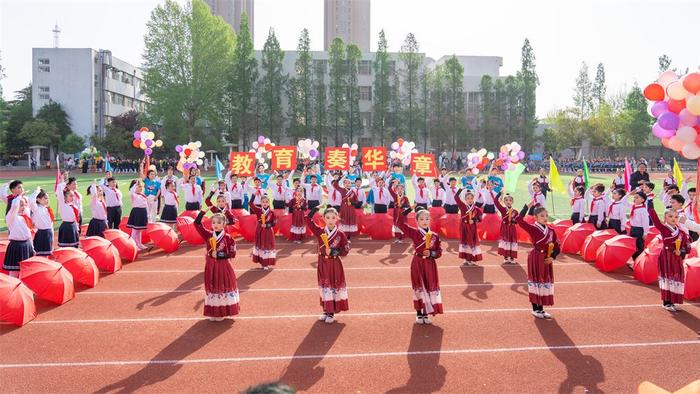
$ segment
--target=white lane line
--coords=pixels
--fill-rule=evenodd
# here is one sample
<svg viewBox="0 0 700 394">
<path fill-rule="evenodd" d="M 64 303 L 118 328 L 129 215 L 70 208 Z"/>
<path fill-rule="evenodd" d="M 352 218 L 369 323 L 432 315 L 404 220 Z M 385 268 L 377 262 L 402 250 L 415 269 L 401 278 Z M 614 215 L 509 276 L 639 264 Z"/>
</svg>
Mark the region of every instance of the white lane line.
<svg viewBox="0 0 700 394">
<path fill-rule="evenodd" d="M 0 364 L 0 369 L 75 367 L 93 367 L 143 365 L 177 365 L 223 363 L 238 363 L 267 361 L 322 360 L 390 357 L 436 355 L 482 354 L 513 353 L 535 351 L 557 351 L 599 349 L 607 350 L 612 349 L 682 346 L 700 345 L 700 341 L 662 341 L 658 342 L 617 343 L 569 345 L 487 348 L 475 348 L 420 351 L 378 352 L 330 354 L 285 355 L 279 356 L 257 356 L 218 358 L 186 359 L 123 360 L 107 361 L 63 362 L 34 363 Z"/>
<path fill-rule="evenodd" d="M 189 270 L 185 269 L 177 270 L 150 270 L 128 269 L 124 269 L 118 272 L 121 274 L 134 274 L 157 273 L 200 273 L 204 270 Z M 390 266 L 368 267 L 351 267 L 345 266 L 344 271 L 351 271 L 355 270 L 359 271 L 370 270 L 409 270 L 411 266 Z M 525 265 L 482 264 L 481 264 L 477 267 L 485 267 L 490 268 L 499 267 L 505 269 L 516 268 L 526 269 Z M 271 272 L 311 271 L 316 272 L 316 268 L 308 267 L 310 268 L 276 268 Z M 438 267 L 439 269 L 448 268 L 462 268 L 466 270 L 476 268 L 476 266 L 472 267 L 465 267 L 462 265 L 443 265 Z M 566 263 L 558 265 L 557 268 L 568 266 L 572 266 L 591 265 L 591 264 L 584 262 L 577 262 L 575 263 Z M 261 272 L 259 268 L 247 268 L 243 269 L 236 269 L 237 273 L 250 271 Z"/>
<path fill-rule="evenodd" d="M 162 322 L 193 321 L 207 320 L 202 317 L 154 317 L 151 318 L 96 319 L 56 320 L 35 320 L 30 323 L 31 325 L 40 324 L 90 324 L 113 323 L 139 323 Z M 553 311 L 580 311 L 597 310 L 630 309 L 660 308 L 660 304 L 613 305 L 574 306 L 564 307 L 548 307 L 547 309 Z M 466 314 L 529 312 L 532 308 L 486 308 L 482 309 L 468 309 L 446 310 L 445 314 L 453 315 Z M 357 317 L 361 318 L 391 316 L 415 316 L 415 311 L 391 311 L 389 312 L 351 312 L 338 314 L 340 318 L 351 317 Z M 310 314 L 270 315 L 246 316 L 236 316 L 234 320 L 308 319 L 318 317 L 318 313 Z M 700 303 L 687 303 L 684 305 L 700 305 Z"/>
<path fill-rule="evenodd" d="M 107 295 L 130 294 L 170 293 L 190 293 L 204 291 L 200 288 L 198 289 L 183 290 L 173 289 L 149 290 L 130 290 L 98 291 L 88 290 L 80 293 L 80 295 Z M 503 282 L 501 283 L 469 283 L 447 284 L 441 284 L 440 288 L 465 287 L 479 287 L 526 286 L 527 282 L 516 283 L 510 282 Z M 634 279 L 621 279 L 617 280 L 594 280 L 588 281 L 584 280 L 578 281 L 559 281 L 554 284 L 559 285 L 598 284 L 606 284 L 639 283 Z M 240 288 L 239 290 L 243 292 L 271 292 L 318 291 L 318 287 L 298 287 L 296 288 Z M 377 285 L 375 286 L 348 286 L 348 290 L 370 290 L 393 289 L 411 289 L 411 285 Z"/>
</svg>

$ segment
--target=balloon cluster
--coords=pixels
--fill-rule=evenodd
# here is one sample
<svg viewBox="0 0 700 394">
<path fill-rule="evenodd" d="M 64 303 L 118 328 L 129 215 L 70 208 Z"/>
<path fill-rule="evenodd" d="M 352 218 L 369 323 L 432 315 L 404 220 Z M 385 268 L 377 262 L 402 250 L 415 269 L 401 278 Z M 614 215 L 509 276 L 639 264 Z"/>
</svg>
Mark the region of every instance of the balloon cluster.
<svg viewBox="0 0 700 394">
<path fill-rule="evenodd" d="M 679 153 L 687 159 L 700 159 L 700 72 L 694 72 L 680 77 L 673 71 L 668 70 L 660 74 L 656 82 L 648 85 L 644 90 L 644 96 L 650 101 L 649 111 L 656 121 L 652 128 L 653 135 L 660 139 L 663 146 Z"/>
<path fill-rule="evenodd" d="M 202 145 L 200 141 L 192 142 L 185 145 L 178 145 L 174 148 L 179 154 L 180 158 L 177 164 L 177 169 L 182 172 L 191 170 L 203 164 L 203 159 L 205 156 L 205 152 L 199 151 Z"/>
<path fill-rule="evenodd" d="M 494 163 L 501 171 L 511 170 L 515 168 L 515 164 L 519 163 L 521 160 L 525 158 L 525 153 L 521 150 L 521 146 L 516 142 L 511 142 L 513 143 L 506 144 L 500 147 L 498 158 Z"/>
<path fill-rule="evenodd" d="M 401 162 L 405 166 L 410 165 L 411 161 L 411 154 L 419 152 L 415 148 L 415 143 L 410 141 L 406 141 L 401 138 L 398 138 L 397 141 L 393 142 L 391 146 L 392 151 L 390 151 L 389 155 L 392 160 L 396 160 Z"/>
<path fill-rule="evenodd" d="M 343 145 L 342 143 L 342 148 L 349 148 L 350 150 L 350 160 L 349 162 L 351 166 L 353 166 L 357 156 L 358 152 L 358 146 L 355 142 L 351 145 L 344 143 Z"/>
<path fill-rule="evenodd" d="M 271 148 L 276 145 L 273 142 L 272 144 L 270 139 L 261 135 L 251 144 L 252 148 L 248 151 L 255 152 L 255 156 L 259 163 L 262 164 L 265 169 L 269 166 L 267 164 L 265 161 L 271 157 Z"/>
<path fill-rule="evenodd" d="M 303 139 L 298 142 L 297 147 L 297 151 L 302 159 L 317 159 L 319 156 L 319 152 L 318 150 L 319 146 L 319 142 L 314 140 L 308 139 Z"/>
<path fill-rule="evenodd" d="M 144 150 L 144 154 L 149 157 L 153 152 L 153 148 L 157 147 L 161 147 L 163 143 L 161 139 L 155 140 L 155 134 L 149 131 L 148 127 L 143 127 L 133 133 L 134 139 L 131 144 L 136 148 Z"/>
<path fill-rule="evenodd" d="M 478 175 L 488 164 L 495 157 L 493 153 L 489 153 L 483 148 L 475 152 L 474 150 L 467 155 L 467 171 L 471 171 L 472 175 Z"/>
</svg>

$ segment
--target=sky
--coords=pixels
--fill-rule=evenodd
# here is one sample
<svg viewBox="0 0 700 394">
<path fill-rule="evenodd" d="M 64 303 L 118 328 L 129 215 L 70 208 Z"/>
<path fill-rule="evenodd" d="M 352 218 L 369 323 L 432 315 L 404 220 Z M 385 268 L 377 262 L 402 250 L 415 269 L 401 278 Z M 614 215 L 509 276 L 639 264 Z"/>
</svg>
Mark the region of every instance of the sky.
<svg viewBox="0 0 700 394">
<path fill-rule="evenodd" d="M 695 70 L 700 66 L 700 0 L 493 0 L 485 1 L 451 0 L 371 0 L 371 49 L 375 51 L 378 32 L 384 28 L 391 51 L 398 51 L 407 33 L 414 32 L 422 52 L 435 59 L 449 54 L 499 56 L 503 58 L 502 75 L 515 74 L 520 66 L 520 52 L 524 38 L 528 37 L 534 49 L 540 85 L 537 91 L 537 115 L 542 118 L 554 109 L 571 105 L 574 85 L 582 62 L 587 62 L 592 79 L 597 63 L 605 65 L 608 95 L 627 91 L 636 83 L 643 87 L 657 77 L 659 55 L 666 53 L 673 61 L 672 67 Z M 59 47 L 91 47 L 95 49 L 110 49 L 115 56 L 134 64 L 142 63 L 143 39 L 151 10 L 164 0 L 0 0 L 0 61 L 7 77 L 1 81 L 6 100 L 31 81 L 31 47 L 52 47 L 54 23 L 61 29 Z M 312 50 L 323 50 L 323 0 L 255 0 L 255 49 L 261 49 L 269 29 L 273 27 L 283 49 L 295 50 L 300 31 L 305 27 L 310 30 Z"/>
</svg>

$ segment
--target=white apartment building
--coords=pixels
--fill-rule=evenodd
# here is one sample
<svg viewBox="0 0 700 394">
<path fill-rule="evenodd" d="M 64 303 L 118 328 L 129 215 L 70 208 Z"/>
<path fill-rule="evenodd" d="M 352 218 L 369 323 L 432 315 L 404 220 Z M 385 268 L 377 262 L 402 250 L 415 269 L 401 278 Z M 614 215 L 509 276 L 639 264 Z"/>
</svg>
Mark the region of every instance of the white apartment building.
<svg viewBox="0 0 700 394">
<path fill-rule="evenodd" d="M 34 115 L 45 105 L 51 101 L 59 103 L 68 114 L 72 130 L 77 134 L 87 139 L 93 134 L 104 135 L 105 127 L 112 118 L 130 110 L 144 111 L 147 100 L 142 90 L 143 76 L 141 69 L 113 56 L 111 51 L 86 48 L 32 48 L 32 102 Z"/>
</svg>

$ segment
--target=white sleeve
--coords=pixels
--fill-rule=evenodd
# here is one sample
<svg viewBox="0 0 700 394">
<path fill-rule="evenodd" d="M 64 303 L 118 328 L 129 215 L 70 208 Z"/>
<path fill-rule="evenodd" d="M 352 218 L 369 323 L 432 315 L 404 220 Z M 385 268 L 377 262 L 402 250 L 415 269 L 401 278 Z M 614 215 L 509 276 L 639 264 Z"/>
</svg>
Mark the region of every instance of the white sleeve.
<svg viewBox="0 0 700 394">
<path fill-rule="evenodd" d="M 38 205 L 37 207 L 36 199 L 39 193 L 39 190 L 35 190 L 29 198 L 29 204 L 31 211 L 35 212 L 36 211 L 38 210 Z"/>
<path fill-rule="evenodd" d="M 0 200 L 1 200 L 6 203 L 7 203 L 7 198 L 9 194 L 9 183 L 5 183 L 0 190 Z"/>
</svg>

